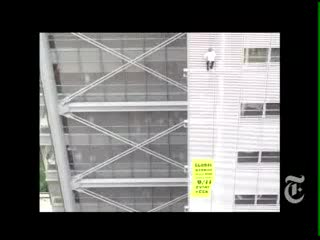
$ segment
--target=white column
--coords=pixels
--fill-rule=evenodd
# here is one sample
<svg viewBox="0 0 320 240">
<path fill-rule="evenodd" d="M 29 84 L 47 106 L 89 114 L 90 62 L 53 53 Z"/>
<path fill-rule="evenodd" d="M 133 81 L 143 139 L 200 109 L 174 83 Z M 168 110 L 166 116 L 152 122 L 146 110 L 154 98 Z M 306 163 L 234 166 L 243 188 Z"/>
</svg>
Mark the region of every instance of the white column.
<svg viewBox="0 0 320 240">
<path fill-rule="evenodd" d="M 48 38 L 46 33 L 40 33 L 40 68 L 41 78 L 48 117 L 48 121 L 50 126 L 51 131 L 52 143 L 54 147 L 56 161 L 60 183 L 62 196 L 63 198 L 65 210 L 67 212 L 71 212 L 75 211 L 75 203 L 72 191 L 71 184 L 71 179 L 67 153 L 66 149 L 62 123 L 60 117 L 58 113 L 58 100 L 53 70 L 49 50 Z"/>
</svg>

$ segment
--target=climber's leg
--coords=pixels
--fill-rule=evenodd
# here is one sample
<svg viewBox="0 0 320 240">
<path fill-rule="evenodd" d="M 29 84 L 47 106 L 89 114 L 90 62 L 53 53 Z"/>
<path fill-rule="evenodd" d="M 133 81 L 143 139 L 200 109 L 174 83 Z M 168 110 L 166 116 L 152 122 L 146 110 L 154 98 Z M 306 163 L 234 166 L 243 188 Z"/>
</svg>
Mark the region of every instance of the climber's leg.
<svg viewBox="0 0 320 240">
<path fill-rule="evenodd" d="M 210 69 L 213 69 L 214 63 L 214 61 L 212 61 L 210 67 Z"/>
</svg>

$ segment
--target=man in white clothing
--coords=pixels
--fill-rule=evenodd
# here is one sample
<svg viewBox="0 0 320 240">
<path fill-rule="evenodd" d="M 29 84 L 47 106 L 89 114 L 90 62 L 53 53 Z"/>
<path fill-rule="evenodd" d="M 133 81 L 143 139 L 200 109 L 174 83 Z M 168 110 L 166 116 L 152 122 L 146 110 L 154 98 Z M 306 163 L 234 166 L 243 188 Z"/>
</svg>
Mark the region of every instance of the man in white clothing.
<svg viewBox="0 0 320 240">
<path fill-rule="evenodd" d="M 214 64 L 216 55 L 215 50 L 214 52 L 212 48 L 209 48 L 207 53 L 205 53 L 204 58 L 206 61 L 207 67 L 207 71 L 209 71 L 209 69 L 213 69 Z"/>
</svg>

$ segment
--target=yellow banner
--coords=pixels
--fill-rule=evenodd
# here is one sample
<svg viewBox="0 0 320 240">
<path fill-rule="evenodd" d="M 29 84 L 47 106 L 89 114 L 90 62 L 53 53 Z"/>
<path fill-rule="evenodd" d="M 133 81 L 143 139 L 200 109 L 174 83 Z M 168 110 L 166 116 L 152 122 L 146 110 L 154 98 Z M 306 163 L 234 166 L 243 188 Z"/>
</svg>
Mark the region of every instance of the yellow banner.
<svg viewBox="0 0 320 240">
<path fill-rule="evenodd" d="M 212 159 L 192 159 L 192 184 L 191 197 L 207 198 L 211 196 L 211 187 L 214 181 L 215 177 L 214 167 L 214 163 Z"/>
</svg>

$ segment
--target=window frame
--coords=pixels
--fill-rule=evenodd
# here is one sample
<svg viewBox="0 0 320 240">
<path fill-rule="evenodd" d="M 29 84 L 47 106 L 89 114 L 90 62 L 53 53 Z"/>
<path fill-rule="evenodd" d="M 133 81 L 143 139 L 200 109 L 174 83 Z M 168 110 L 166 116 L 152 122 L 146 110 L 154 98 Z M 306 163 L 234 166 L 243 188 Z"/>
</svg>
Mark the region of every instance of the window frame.
<svg viewBox="0 0 320 240">
<path fill-rule="evenodd" d="M 275 47 L 271 48 L 270 47 L 270 52 L 269 61 L 267 62 L 272 63 L 280 62 L 280 47 L 277 48 Z M 279 49 L 279 56 L 276 56 L 277 59 L 278 57 L 278 61 L 271 61 L 273 56 L 272 55 L 272 50 L 275 49 Z"/>
<path fill-rule="evenodd" d="M 237 161 L 236 159 L 237 164 L 243 165 L 244 164 L 270 164 L 279 164 L 280 162 L 280 151 L 279 150 L 271 151 L 261 150 L 263 151 L 237 151 Z M 239 153 L 254 153 L 257 152 L 258 154 L 257 158 L 259 159 L 255 162 L 239 162 Z M 263 157 L 263 153 L 274 153 L 279 155 L 279 157 L 275 156 L 271 156 L 270 158 L 278 158 L 279 160 L 279 161 L 262 161 Z M 251 158 L 249 157 L 242 157 L 245 158 Z M 268 158 L 267 156 L 266 158 Z"/>
<path fill-rule="evenodd" d="M 243 50 L 243 63 L 246 64 L 253 64 L 270 63 L 275 63 L 280 62 L 280 54 L 279 52 L 279 56 L 272 56 L 272 50 L 275 49 L 279 49 L 280 52 L 280 47 L 244 47 Z M 249 56 L 250 49 L 267 49 L 266 61 L 258 62 L 250 62 L 250 55 Z M 274 57 L 274 58 L 278 58 L 278 61 L 272 61 L 270 60 Z M 253 58 L 263 58 L 258 56 L 254 57 L 251 56 Z"/>
<path fill-rule="evenodd" d="M 264 113 L 264 105 L 266 104 L 262 103 L 240 103 L 240 117 L 243 118 L 250 118 L 263 117 Z M 254 105 L 252 104 L 262 105 L 262 109 L 260 110 L 252 110 L 252 113 L 254 111 L 258 112 L 258 111 L 260 112 L 261 110 L 261 115 L 244 115 L 246 111 L 250 112 L 251 110 L 245 110 L 245 106 L 249 104 Z"/>
<path fill-rule="evenodd" d="M 256 64 L 267 63 L 269 62 L 270 52 L 270 48 L 262 47 L 245 47 L 244 50 L 244 57 L 243 62 L 246 64 Z M 249 61 L 250 55 L 249 56 L 250 49 L 266 49 L 267 51 L 267 53 L 265 57 L 264 58 L 266 58 L 266 61 L 258 62 L 251 62 Z M 251 57 L 254 58 L 261 58 L 263 57 L 257 56 L 259 57 L 255 56 L 257 57 Z"/>
<path fill-rule="evenodd" d="M 264 116 L 269 118 L 270 117 L 275 117 L 280 116 L 280 103 L 276 102 L 268 102 L 263 105 L 265 105 L 264 110 L 265 108 L 264 112 Z M 278 104 L 279 106 L 279 108 L 277 109 L 269 109 L 268 111 L 267 106 L 269 104 Z M 267 114 L 267 112 L 278 112 L 278 114 Z"/>
<path fill-rule="evenodd" d="M 241 102 L 240 105 L 240 118 L 276 118 L 280 116 L 280 102 L 275 102 L 257 103 L 249 103 Z M 245 105 L 249 105 L 247 104 L 258 104 L 262 105 L 262 114 L 260 115 L 244 115 L 246 111 L 250 112 L 251 111 L 255 111 L 257 112 L 261 110 L 245 110 Z M 270 112 L 278 112 L 278 114 L 273 114 L 271 115 L 267 114 L 267 108 L 267 104 L 279 104 L 279 110 L 275 109 L 268 110 Z"/>
<path fill-rule="evenodd" d="M 278 204 L 278 200 L 279 196 L 278 194 L 259 194 L 257 195 L 256 196 L 256 205 L 260 205 L 258 206 L 265 205 L 276 205 Z M 276 201 L 273 203 L 261 203 L 261 201 Z M 263 199 L 260 198 L 264 198 L 262 196 L 266 197 L 267 196 L 268 196 L 267 198 Z M 271 196 L 273 197 L 269 198 L 268 197 L 269 197 Z M 275 197 L 275 199 L 271 198 L 274 197 Z M 260 204 L 259 202 L 260 200 Z"/>
<path fill-rule="evenodd" d="M 260 151 L 238 151 L 237 154 L 237 163 L 244 164 L 246 164 L 259 163 L 260 155 Z M 257 153 L 257 156 L 256 157 L 254 156 L 255 157 L 251 156 L 239 156 L 240 153 Z M 244 161 L 239 161 L 239 157 L 241 160 L 241 158 L 246 159 L 248 158 L 257 159 L 257 161 L 253 161 L 247 162 L 249 161 L 243 162 Z"/>
<path fill-rule="evenodd" d="M 262 164 L 267 163 L 267 164 L 270 163 L 280 163 L 280 155 L 280 151 L 261 151 L 261 154 L 260 163 L 264 163 Z M 271 153 L 275 153 L 279 155 L 277 158 L 279 159 L 279 161 L 262 161 L 263 157 L 263 155 L 262 157 L 263 153 L 268 153 L 266 152 Z M 275 158 L 277 157 L 272 156 L 274 157 L 268 157 L 271 158 Z M 266 158 L 268 158 L 267 156 Z"/>
<path fill-rule="evenodd" d="M 272 194 L 266 193 L 268 194 L 235 194 L 234 197 L 234 205 L 238 207 L 243 206 L 253 206 L 257 207 L 262 206 L 275 206 L 279 205 L 280 194 Z M 267 200 L 264 200 L 258 199 L 262 197 L 260 196 L 274 196 L 275 198 L 275 199 L 270 198 L 270 202 L 271 200 L 275 200 L 274 203 L 260 203 L 257 201 L 268 201 L 268 197 Z M 252 197 L 253 195 L 253 199 L 236 199 L 240 196 L 249 197 L 249 196 Z M 253 200 L 253 203 L 237 203 L 237 201 L 243 201 L 251 201 Z"/>
<path fill-rule="evenodd" d="M 234 205 L 240 206 L 247 205 L 255 205 L 255 203 L 256 195 L 254 194 L 235 194 L 234 197 Z M 244 196 L 249 198 L 250 195 L 250 198 L 253 197 L 253 199 L 238 199 L 236 198 L 241 196 L 242 197 Z M 238 202 L 237 204 L 237 201 L 253 201 L 253 203 L 240 203 Z"/>
</svg>

